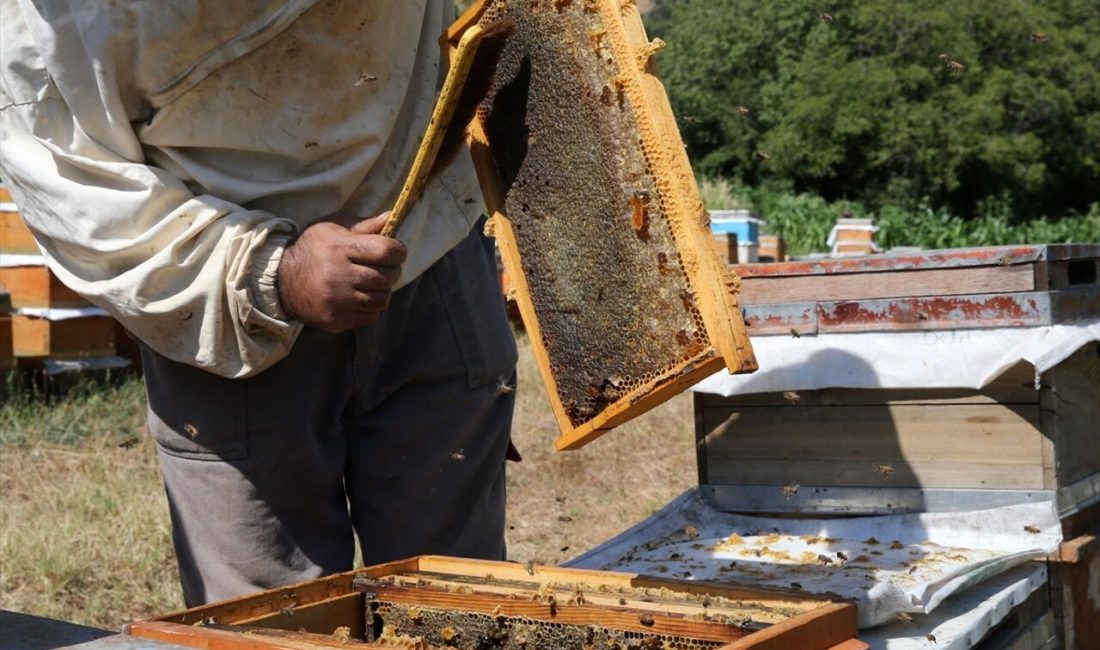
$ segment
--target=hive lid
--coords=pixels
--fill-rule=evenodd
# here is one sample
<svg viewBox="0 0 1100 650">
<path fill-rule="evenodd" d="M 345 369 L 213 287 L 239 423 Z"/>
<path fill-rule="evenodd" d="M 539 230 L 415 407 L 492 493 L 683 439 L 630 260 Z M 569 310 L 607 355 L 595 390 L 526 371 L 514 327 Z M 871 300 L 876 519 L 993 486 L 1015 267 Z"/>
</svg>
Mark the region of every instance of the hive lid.
<svg viewBox="0 0 1100 650">
<path fill-rule="evenodd" d="M 443 37 L 453 46 L 469 26 L 507 19 L 515 23 L 489 92 L 470 128 L 471 149 L 491 218 L 488 229 L 497 241 L 561 431 L 558 449 L 574 449 L 675 395 L 720 368 L 747 373 L 757 368 L 737 303 L 739 279 L 718 258 L 711 244 L 707 217 L 663 87 L 655 75 L 652 57 L 664 43 L 648 41 L 636 6 L 616 0 L 553 1 L 499 0 L 475 4 Z"/>
</svg>

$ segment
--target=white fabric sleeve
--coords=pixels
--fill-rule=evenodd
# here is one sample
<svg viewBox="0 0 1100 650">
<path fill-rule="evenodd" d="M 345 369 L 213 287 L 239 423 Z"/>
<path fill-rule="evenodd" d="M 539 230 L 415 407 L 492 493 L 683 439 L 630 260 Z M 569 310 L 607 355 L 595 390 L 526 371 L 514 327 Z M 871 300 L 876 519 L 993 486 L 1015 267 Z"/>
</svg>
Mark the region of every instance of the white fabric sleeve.
<svg viewBox="0 0 1100 650">
<path fill-rule="evenodd" d="M 274 277 L 285 246 L 297 230 L 293 222 L 265 211 L 249 210 L 212 196 L 192 194 L 181 180 L 160 169 L 144 164 L 144 155 L 124 111 L 100 104 L 105 114 L 86 116 L 89 124 L 111 123 L 112 129 L 93 128 L 94 138 L 82 126 L 85 116 L 75 115 L 49 79 L 34 89 L 12 87 L 21 81 L 8 76 L 0 88 L 0 174 L 11 188 L 27 224 L 34 233 L 51 268 L 64 283 L 110 313 L 141 340 L 162 355 L 226 377 L 241 377 L 258 373 L 287 355 L 302 326 L 286 320 L 279 307 Z M 28 89 L 36 97 L 26 102 Z"/>
</svg>

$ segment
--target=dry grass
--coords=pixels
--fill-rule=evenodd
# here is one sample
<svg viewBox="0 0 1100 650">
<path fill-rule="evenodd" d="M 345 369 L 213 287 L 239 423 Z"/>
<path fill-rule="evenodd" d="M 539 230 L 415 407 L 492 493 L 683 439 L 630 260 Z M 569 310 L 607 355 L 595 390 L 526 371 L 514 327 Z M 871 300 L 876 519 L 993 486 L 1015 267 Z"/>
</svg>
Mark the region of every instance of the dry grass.
<svg viewBox="0 0 1100 650">
<path fill-rule="evenodd" d="M 115 388 L 91 390 L 51 403 L 19 396 L 0 406 L 0 607 L 114 629 L 129 620 L 169 611 L 180 606 L 166 507 L 152 443 L 143 432 L 145 400 L 140 382 L 134 380 Z M 597 544 L 648 515 L 696 481 L 689 396 L 683 395 L 579 451 L 560 453 L 552 450 L 556 429 L 527 341 L 521 337 L 520 383 L 513 438 L 525 461 L 509 465 L 509 553 L 514 560 L 557 564 Z"/>
</svg>

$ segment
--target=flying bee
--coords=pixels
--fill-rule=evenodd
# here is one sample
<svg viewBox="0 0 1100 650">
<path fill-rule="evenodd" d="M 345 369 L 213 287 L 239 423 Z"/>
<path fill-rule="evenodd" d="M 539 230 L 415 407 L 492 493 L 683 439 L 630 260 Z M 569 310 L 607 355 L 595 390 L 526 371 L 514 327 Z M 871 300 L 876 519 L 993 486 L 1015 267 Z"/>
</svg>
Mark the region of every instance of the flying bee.
<svg viewBox="0 0 1100 650">
<path fill-rule="evenodd" d="M 533 576 L 535 573 L 535 565 L 533 560 L 529 560 L 526 564 L 525 568 L 528 574 Z"/>
<path fill-rule="evenodd" d="M 952 59 L 951 58 L 951 57 L 948 53 L 944 52 L 945 53 L 941 53 L 936 57 L 940 60 L 946 62 Z"/>
<path fill-rule="evenodd" d="M 686 124 L 698 124 L 702 121 L 697 117 L 689 115 L 681 115 L 681 120 Z"/>
<path fill-rule="evenodd" d="M 740 115 L 747 116 L 751 113 L 750 109 L 742 105 L 735 106 L 735 111 Z"/>
<path fill-rule="evenodd" d="M 1026 525 L 1022 528 L 1027 532 L 1031 534 L 1039 534 L 1041 531 L 1037 526 L 1033 525 Z"/>
<path fill-rule="evenodd" d="M 935 635 L 931 633 L 930 633 L 926 635 L 926 639 L 931 643 L 936 644 L 937 642 Z"/>
<path fill-rule="evenodd" d="M 1047 36 L 1045 32 L 1039 31 L 1035 31 L 1031 33 L 1032 41 L 1036 43 L 1041 43 L 1047 41 Z"/>
<path fill-rule="evenodd" d="M 502 377 L 498 381 L 497 391 L 503 394 L 510 394 L 514 392 L 515 388 L 507 383 Z"/>
<path fill-rule="evenodd" d="M 966 70 L 966 66 L 960 62 L 955 60 L 949 60 L 946 64 L 946 68 L 949 72 L 957 74 L 961 73 Z"/>
<path fill-rule="evenodd" d="M 899 612 L 896 614 L 896 618 L 903 623 L 908 624 L 913 622 L 913 617 L 907 613 L 903 612 Z"/>
<path fill-rule="evenodd" d="M 889 477 L 894 471 L 894 467 L 890 464 L 881 464 L 876 466 L 875 470 L 879 473 L 884 477 Z"/>
<path fill-rule="evenodd" d="M 451 453 L 450 456 L 451 460 L 460 461 L 466 459 L 462 449 L 459 450 Z"/>
<path fill-rule="evenodd" d="M 792 484 L 782 487 L 781 490 L 787 501 L 796 495 L 800 486 L 796 483 L 792 483 Z"/>
<path fill-rule="evenodd" d="M 757 151 L 755 155 L 760 160 L 763 162 L 767 162 L 771 160 L 771 155 L 765 152 L 761 151 Z"/>
<path fill-rule="evenodd" d="M 848 561 L 848 555 L 841 551 L 838 551 L 836 554 L 839 559 L 844 562 Z"/>
<path fill-rule="evenodd" d="M 197 427 L 193 424 L 189 423 L 185 423 L 183 427 L 184 431 L 193 439 L 197 438 L 199 432 Z"/>
<path fill-rule="evenodd" d="M 820 18 L 823 23 L 830 24 L 834 22 L 834 18 L 831 14 L 827 13 L 821 13 Z"/>
<path fill-rule="evenodd" d="M 793 391 L 787 391 L 782 394 L 783 398 L 793 403 L 799 402 L 801 398 L 797 392 Z"/>
</svg>

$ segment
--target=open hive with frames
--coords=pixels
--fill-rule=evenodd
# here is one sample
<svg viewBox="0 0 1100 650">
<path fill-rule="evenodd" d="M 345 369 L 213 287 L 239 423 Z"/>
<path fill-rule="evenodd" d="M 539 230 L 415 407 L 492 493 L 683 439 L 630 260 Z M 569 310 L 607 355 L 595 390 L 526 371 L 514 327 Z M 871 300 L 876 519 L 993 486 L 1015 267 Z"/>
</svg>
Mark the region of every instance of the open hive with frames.
<svg viewBox="0 0 1100 650">
<path fill-rule="evenodd" d="M 562 433 L 556 446 L 574 449 L 676 394 L 719 369 L 750 373 L 756 366 L 737 303 L 738 279 L 713 252 L 707 217 L 665 92 L 655 73 L 653 57 L 663 44 L 647 39 L 635 4 L 618 0 L 495 0 L 475 4 L 443 37 L 453 45 L 470 26 L 510 21 L 513 25 L 487 96 L 470 127 L 470 145 L 491 217 L 487 230 L 495 236 Z"/>
<path fill-rule="evenodd" d="M 865 650 L 866 646 L 853 639 L 857 624 L 854 605 L 787 591 L 749 589 L 639 576 L 635 574 L 429 556 L 421 556 L 297 584 L 128 625 L 129 635 L 210 650 L 247 650 L 375 647 L 552 650 L 639 650 L 662 649 L 697 650 L 761 650 L 779 648 Z"/>
</svg>

